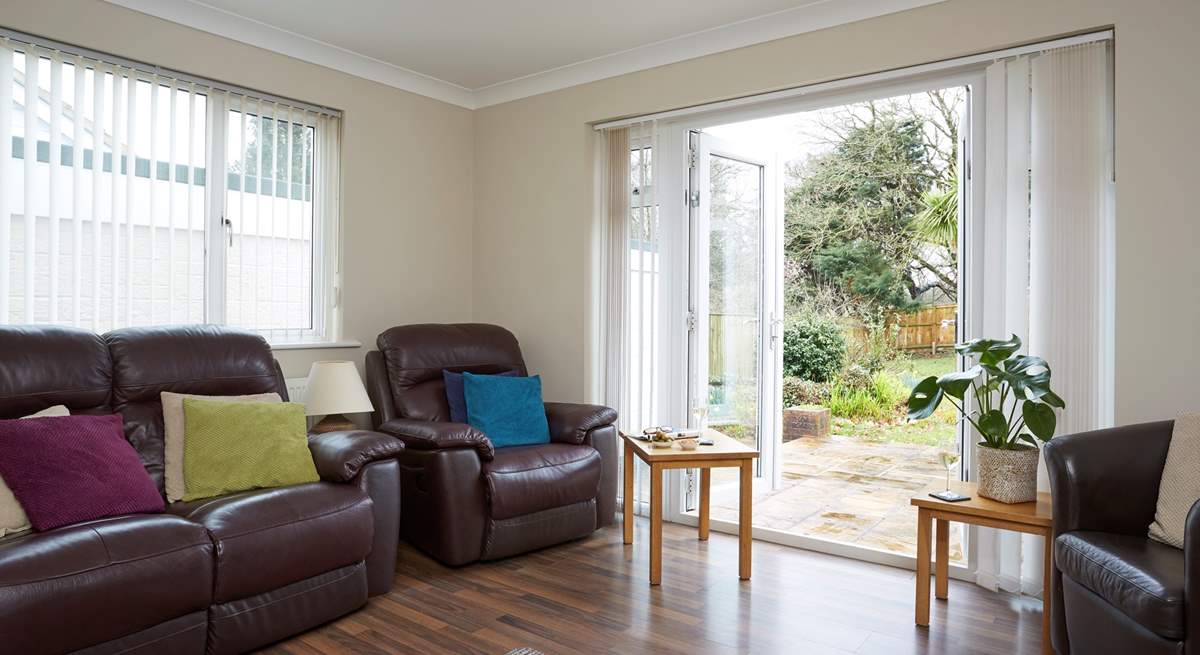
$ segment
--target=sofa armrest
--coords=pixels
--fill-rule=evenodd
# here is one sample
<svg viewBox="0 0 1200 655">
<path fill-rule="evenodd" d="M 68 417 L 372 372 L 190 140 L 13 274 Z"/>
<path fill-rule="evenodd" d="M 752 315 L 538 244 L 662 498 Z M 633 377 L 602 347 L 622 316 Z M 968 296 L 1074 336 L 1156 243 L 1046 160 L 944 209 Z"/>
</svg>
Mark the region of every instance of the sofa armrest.
<svg viewBox="0 0 1200 655">
<path fill-rule="evenodd" d="M 605 406 L 585 404 L 546 402 L 545 407 L 552 442 L 583 444 L 588 433 L 597 428 L 614 424 L 617 419 L 617 411 Z"/>
<path fill-rule="evenodd" d="M 474 448 L 482 460 L 487 461 L 493 459 L 494 449 L 490 439 L 482 432 L 468 424 L 460 423 L 425 421 L 410 419 L 393 419 L 380 424 L 379 430 L 395 437 L 404 443 L 405 447 L 416 450 L 434 450 L 460 448 Z"/>
<path fill-rule="evenodd" d="M 1154 518 L 1159 487 L 1173 428 L 1173 421 L 1160 421 L 1081 433 L 1056 438 L 1045 444 L 1044 451 L 1051 489 L 1055 536 L 1072 530 L 1090 530 L 1126 534 L 1144 535 Z"/>
<path fill-rule="evenodd" d="M 376 461 L 394 458 L 401 453 L 405 445 L 391 436 L 377 432 L 357 430 L 309 434 L 308 438 L 309 448 L 318 472 L 323 480 L 337 482 L 348 482 L 354 479 L 367 464 Z"/>
</svg>

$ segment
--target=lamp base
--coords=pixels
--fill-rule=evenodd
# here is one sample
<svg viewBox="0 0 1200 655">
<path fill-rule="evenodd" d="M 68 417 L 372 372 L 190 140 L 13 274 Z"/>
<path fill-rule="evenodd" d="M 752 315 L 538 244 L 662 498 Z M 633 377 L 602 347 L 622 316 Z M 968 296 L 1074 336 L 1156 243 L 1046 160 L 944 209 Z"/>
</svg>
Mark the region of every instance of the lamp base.
<svg viewBox="0 0 1200 655">
<path fill-rule="evenodd" d="M 323 433 L 335 431 L 344 431 L 357 429 L 356 424 L 342 414 L 333 414 L 326 416 L 309 430 L 310 433 Z"/>
</svg>

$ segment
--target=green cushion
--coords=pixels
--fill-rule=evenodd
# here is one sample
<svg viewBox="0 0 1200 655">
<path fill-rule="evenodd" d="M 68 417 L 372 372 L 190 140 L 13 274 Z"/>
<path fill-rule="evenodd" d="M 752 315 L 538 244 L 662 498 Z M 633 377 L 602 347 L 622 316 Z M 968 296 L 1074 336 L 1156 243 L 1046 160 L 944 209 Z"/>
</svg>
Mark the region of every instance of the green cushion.
<svg viewBox="0 0 1200 655">
<path fill-rule="evenodd" d="M 184 398 L 184 502 L 252 489 L 276 487 L 318 481 L 319 477 L 307 445 L 307 429 L 304 406 L 296 403 L 252 402 L 236 403 L 198 398 Z"/>
</svg>

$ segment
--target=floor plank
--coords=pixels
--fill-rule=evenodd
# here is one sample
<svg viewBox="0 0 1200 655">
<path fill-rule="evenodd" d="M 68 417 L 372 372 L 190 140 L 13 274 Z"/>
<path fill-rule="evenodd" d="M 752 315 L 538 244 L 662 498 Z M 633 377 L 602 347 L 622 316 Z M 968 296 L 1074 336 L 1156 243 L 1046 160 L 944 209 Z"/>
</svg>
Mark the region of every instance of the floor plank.
<svg viewBox="0 0 1200 655">
<path fill-rule="evenodd" d="M 604 529 L 587 539 L 508 560 L 451 569 L 442 566 L 405 544 L 400 548 L 395 588 L 354 614 L 263 651 L 276 654 L 390 653 L 461 653 L 500 655 L 518 647 L 531 647 L 547 654 L 704 653 L 860 653 L 1039 653 L 1041 606 L 1036 600 L 987 591 L 967 583 L 950 581 L 950 600 L 933 600 L 929 629 L 913 625 L 914 572 L 760 542 L 754 543 L 754 575 L 751 581 L 738 581 L 737 537 L 713 532 L 708 541 L 698 541 L 695 529 L 666 523 L 663 530 L 663 585 L 648 585 L 648 523 L 637 519 L 634 545 L 623 546 L 620 526 Z"/>
</svg>

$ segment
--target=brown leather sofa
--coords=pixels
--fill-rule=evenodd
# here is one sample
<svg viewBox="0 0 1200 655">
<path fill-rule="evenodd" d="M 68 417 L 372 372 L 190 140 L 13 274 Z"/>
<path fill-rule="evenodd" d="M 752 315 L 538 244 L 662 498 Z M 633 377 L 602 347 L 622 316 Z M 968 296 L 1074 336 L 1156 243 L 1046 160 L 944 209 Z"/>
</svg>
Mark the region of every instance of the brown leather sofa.
<svg viewBox="0 0 1200 655">
<path fill-rule="evenodd" d="M 101 519 L 43 532 L 25 532 L 0 538 L 0 653 L 242 653 L 305 630 L 363 606 L 369 596 L 387 592 L 393 579 L 398 532 L 399 494 L 396 456 L 403 450 L 394 438 L 365 430 L 311 436 L 309 446 L 323 481 L 168 505 L 166 512 Z M 285 382 L 266 342 L 256 335 L 209 326 L 117 330 L 102 336 L 79 330 L 53 327 L 0 327 L 0 418 L 16 418 L 59 403 L 76 413 L 122 414 L 126 435 L 161 491 L 163 478 L 163 426 L 160 391 L 221 395 L 277 392 L 286 398 Z"/>
<path fill-rule="evenodd" d="M 1160 481 L 1172 435 L 1173 421 L 1161 421 L 1058 437 L 1044 447 L 1053 498 L 1054 558 L 1051 636 L 1055 651 L 1062 654 L 1200 655 L 1200 501 L 1193 505 L 1187 518 L 1183 551 L 1147 538 L 1147 532 L 1155 514 Z"/>
<path fill-rule="evenodd" d="M 528 374 L 516 337 L 502 327 L 480 324 L 428 324 L 393 327 L 377 337 L 378 350 L 369 352 L 366 360 L 368 392 L 376 409 L 375 429 L 397 436 L 407 446 L 400 456 L 403 511 L 402 533 L 408 541 L 445 564 L 455 565 L 510 556 L 585 536 L 614 521 L 617 480 L 617 437 L 615 410 L 601 406 L 557 403 L 545 403 L 553 443 L 495 449 L 486 435 L 467 424 L 450 422 L 442 370 L 497 373 L 512 369 Z"/>
</svg>

